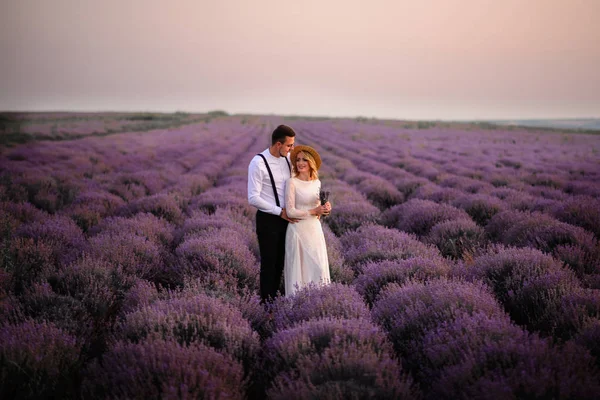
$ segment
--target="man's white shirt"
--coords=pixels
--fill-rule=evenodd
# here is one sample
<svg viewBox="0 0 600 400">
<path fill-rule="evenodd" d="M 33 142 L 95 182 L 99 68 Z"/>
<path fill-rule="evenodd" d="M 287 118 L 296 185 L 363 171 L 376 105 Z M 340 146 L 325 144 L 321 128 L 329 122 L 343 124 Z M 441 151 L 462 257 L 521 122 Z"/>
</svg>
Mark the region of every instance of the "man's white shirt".
<svg viewBox="0 0 600 400">
<path fill-rule="evenodd" d="M 285 181 L 290 178 L 289 157 L 286 162 L 286 157 L 273 157 L 268 148 L 261 153 L 266 158 L 274 178 L 276 188 L 280 203 L 279 207 L 277 206 L 269 174 L 262 158 L 256 155 L 251 161 L 248 168 L 248 200 L 251 205 L 262 211 L 270 214 L 279 215 L 285 206 Z"/>
</svg>

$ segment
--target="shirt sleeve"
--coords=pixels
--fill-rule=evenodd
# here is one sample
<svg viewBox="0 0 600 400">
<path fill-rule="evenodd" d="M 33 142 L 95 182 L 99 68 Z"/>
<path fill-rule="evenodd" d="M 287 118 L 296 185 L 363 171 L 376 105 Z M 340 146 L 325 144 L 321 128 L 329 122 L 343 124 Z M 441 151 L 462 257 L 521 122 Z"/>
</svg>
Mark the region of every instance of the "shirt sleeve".
<svg viewBox="0 0 600 400">
<path fill-rule="evenodd" d="M 257 156 L 255 156 L 250 163 L 248 169 L 248 200 L 249 204 L 264 212 L 275 215 L 281 215 L 282 208 L 263 199 L 260 195 L 263 189 L 263 174 L 265 173 L 260 166 L 260 162 L 265 163 Z"/>
<path fill-rule="evenodd" d="M 296 189 L 292 179 L 291 178 L 286 181 L 286 187 L 285 191 L 286 199 L 286 212 L 287 216 L 291 218 L 304 219 L 309 218 L 310 214 L 308 210 L 300 210 L 295 208 L 295 203 Z"/>
</svg>

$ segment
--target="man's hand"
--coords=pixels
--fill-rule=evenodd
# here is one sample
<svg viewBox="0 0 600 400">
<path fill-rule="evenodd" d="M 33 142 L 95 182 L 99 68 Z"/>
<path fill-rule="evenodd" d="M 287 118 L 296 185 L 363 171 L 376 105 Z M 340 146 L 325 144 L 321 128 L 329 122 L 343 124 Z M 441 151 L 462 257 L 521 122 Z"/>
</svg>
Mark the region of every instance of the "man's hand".
<svg viewBox="0 0 600 400">
<path fill-rule="evenodd" d="M 299 221 L 300 220 L 296 218 L 292 218 L 288 217 L 286 211 L 283 207 L 281 217 L 291 223 L 295 223 Z"/>
</svg>

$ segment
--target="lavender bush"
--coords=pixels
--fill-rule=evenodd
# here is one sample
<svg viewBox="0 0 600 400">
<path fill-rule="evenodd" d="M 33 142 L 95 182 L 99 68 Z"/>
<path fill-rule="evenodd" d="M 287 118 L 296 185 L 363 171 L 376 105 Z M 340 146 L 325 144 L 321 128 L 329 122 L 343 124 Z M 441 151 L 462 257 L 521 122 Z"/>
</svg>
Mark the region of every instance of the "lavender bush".
<svg viewBox="0 0 600 400">
<path fill-rule="evenodd" d="M 598 372 L 593 368 L 593 358 L 582 348 L 571 345 L 561 346 L 555 345 L 534 335 L 530 335 L 508 323 L 506 319 L 492 318 L 479 314 L 471 317 L 460 318 L 427 335 L 423 341 L 427 361 L 432 361 L 431 368 L 426 375 L 430 380 L 431 388 L 428 392 L 428 398 L 450 399 L 461 398 L 545 398 L 568 399 L 574 398 L 593 399 L 600 388 Z"/>
<path fill-rule="evenodd" d="M 271 310 L 273 317 L 272 325 L 274 331 L 290 328 L 296 324 L 313 319 L 328 317 L 369 319 L 370 312 L 363 300 L 353 287 L 337 283 L 331 283 L 330 285 L 322 286 L 309 285 L 301 289 L 290 297 L 279 297 L 274 300 Z"/>
<path fill-rule="evenodd" d="M 429 246 L 419 241 L 412 235 L 407 233 L 377 225 L 369 224 L 365 224 L 355 231 L 348 232 L 340 238 L 345 253 L 346 261 L 355 271 L 360 272 L 364 263 L 384 260 L 389 260 L 406 259 L 419 256 L 436 259 L 440 257 L 439 252 L 433 246 Z"/>
<path fill-rule="evenodd" d="M 575 196 L 555 205 L 552 210 L 552 214 L 558 219 L 569 224 L 576 225 L 582 227 L 588 231 L 593 232 L 597 238 L 600 238 L 600 199 L 589 196 Z"/>
<path fill-rule="evenodd" d="M 363 225 L 376 222 L 380 215 L 380 210 L 376 207 L 366 201 L 356 202 L 346 202 L 342 203 L 341 200 L 338 204 L 337 201 L 332 207 L 332 211 L 330 215 L 326 217 L 325 222 L 336 235 L 340 236 L 349 231 L 355 230 Z"/>
<path fill-rule="evenodd" d="M 465 219 L 469 218 L 468 214 L 464 211 L 447 204 L 439 204 L 429 200 L 411 199 L 405 203 L 392 207 L 382 214 L 382 221 L 386 226 L 395 228 L 402 231 L 420 236 L 426 235 L 435 224 L 450 220 Z"/>
<path fill-rule="evenodd" d="M 245 399 L 246 382 L 242 366 L 232 358 L 209 347 L 196 343 L 186 346 L 173 342 L 158 340 L 152 340 L 147 342 L 137 343 L 117 342 L 102 358 L 91 363 L 86 369 L 82 389 L 82 396 L 86 398 L 101 399 L 127 398 L 144 399 L 152 398 L 171 399 L 225 398 L 232 399 Z"/>
<path fill-rule="evenodd" d="M 46 321 L 52 323 L 58 328 L 69 334 L 77 337 L 81 337 L 81 342 L 86 341 L 82 338 L 89 334 L 91 324 L 88 311 L 83 303 L 78 301 L 69 295 L 56 293 L 48 282 L 42 283 L 35 283 L 25 290 L 23 294 L 19 297 L 20 303 L 20 311 L 25 318 L 29 318 L 38 321 Z"/>
<path fill-rule="evenodd" d="M 351 169 L 344 174 L 344 179 L 349 183 L 353 184 L 361 192 L 365 195 L 367 199 L 377 207 L 382 210 L 403 202 L 404 200 L 404 195 L 387 180 L 378 176 L 372 174 L 359 171 L 355 169 Z"/>
<path fill-rule="evenodd" d="M 165 264 L 163 248 L 159 245 L 143 236 L 131 232 L 123 231 L 117 233 L 113 233 L 109 232 L 99 234 L 90 238 L 89 243 L 88 253 L 92 258 L 105 260 L 107 262 L 121 266 L 126 273 L 145 279 L 153 280 L 158 279 L 169 274 L 169 267 Z"/>
<path fill-rule="evenodd" d="M 325 223 L 322 226 L 326 244 L 331 279 L 332 281 L 346 284 L 350 284 L 355 277 L 353 269 L 345 262 L 343 245 L 340 240 Z"/>
<path fill-rule="evenodd" d="M 52 324 L 44 322 L 36 322 L 29 320 L 17 325 L 8 325 L 0 326 L 0 395 L 3 399 L 16 398 L 31 399 L 76 397 L 78 373 L 80 363 L 80 345 L 75 337 L 67 334 Z"/>
<path fill-rule="evenodd" d="M 184 275 L 192 277 L 199 277 L 207 274 L 217 280 L 226 280 L 231 287 L 241 289 L 258 289 L 258 278 L 259 270 L 258 263 L 254 255 L 246 245 L 243 238 L 238 231 L 226 228 L 216 229 L 211 228 L 195 236 L 190 236 L 178 246 L 175 252 L 178 258 Z"/>
<path fill-rule="evenodd" d="M 168 249 L 172 247 L 174 239 L 173 230 L 174 232 L 174 226 L 166 220 L 149 213 L 138 213 L 129 218 L 121 217 L 109 217 L 104 219 L 97 226 L 90 230 L 89 234 L 93 236 L 99 234 L 118 235 L 125 232 L 142 237 L 155 244 Z"/>
<path fill-rule="evenodd" d="M 43 242 L 52 248 L 52 261 L 57 264 L 66 264 L 74 260 L 81 252 L 84 248 L 85 244 L 85 239 L 82 230 L 70 218 L 63 216 L 53 216 L 42 221 L 37 221 L 20 226 L 16 233 L 17 236 L 25 238 L 31 238 L 37 243 Z"/>
<path fill-rule="evenodd" d="M 427 183 L 417 188 L 411 195 L 411 200 L 416 199 L 432 201 L 438 203 L 450 203 L 460 197 L 464 195 L 460 190 L 448 187 L 441 187 L 432 183 Z"/>
<path fill-rule="evenodd" d="M 561 222 L 545 214 L 534 212 L 534 213 L 507 211 L 498 214 L 491 219 L 486 229 L 492 239 L 499 240 L 502 244 L 520 247 L 533 247 L 547 253 L 551 253 L 569 264 L 572 269 L 580 275 L 598 273 L 600 266 L 600 253 L 597 240 L 592 233 L 588 232 L 581 228 Z"/>
<path fill-rule="evenodd" d="M 159 301 L 126 315 L 123 321 L 118 328 L 118 336 L 135 343 L 140 343 L 148 339 L 174 340 L 183 345 L 188 345 L 192 343 L 202 343 L 231 355 L 248 366 L 252 363 L 258 350 L 258 337 L 240 311 L 218 299 L 199 294 L 194 297 L 173 298 Z"/>
<path fill-rule="evenodd" d="M 244 213 L 247 217 L 253 218 L 256 213 L 256 209 L 249 205 L 247 199 L 247 186 L 237 183 L 223 186 L 211 188 L 197 196 L 193 197 L 190 201 L 189 210 L 201 210 L 210 213 L 214 213 L 217 208 L 233 208 L 238 209 Z"/>
<path fill-rule="evenodd" d="M 0 204 L 0 212 L 3 216 L 3 218 L 10 218 L 17 222 L 15 228 L 24 223 L 29 223 L 37 221 L 42 221 L 48 218 L 49 214 L 37 208 L 30 203 L 26 202 L 20 202 L 2 201 Z"/>
<path fill-rule="evenodd" d="M 581 288 L 568 293 L 561 298 L 560 312 L 555 322 L 554 335 L 562 340 L 569 339 L 585 330 L 597 320 L 600 320 L 600 290 Z"/>
<path fill-rule="evenodd" d="M 175 236 L 175 241 L 178 245 L 184 240 L 211 229 L 221 229 L 226 228 L 232 231 L 237 231 L 240 240 L 248 246 L 256 256 L 259 256 L 258 243 L 254 229 L 250 221 L 239 209 L 233 208 L 225 208 L 217 207 L 212 215 L 201 211 L 193 211 L 177 231 Z"/>
<path fill-rule="evenodd" d="M 594 319 L 589 322 L 585 327 L 581 329 L 579 333 L 573 338 L 574 342 L 588 349 L 590 353 L 595 359 L 597 368 L 600 369 L 600 319 Z"/>
<path fill-rule="evenodd" d="M 164 219 L 174 224 L 180 224 L 183 220 L 183 213 L 179 203 L 175 195 L 163 194 L 156 194 L 151 196 L 143 197 L 134 200 L 130 202 L 125 206 L 120 209 L 119 213 L 124 216 L 130 216 L 141 212 L 150 213 L 156 216 Z"/>
<path fill-rule="evenodd" d="M 485 246 L 486 242 L 485 230 L 469 219 L 459 219 L 441 222 L 433 226 L 425 240 L 434 245 L 439 249 L 442 256 L 454 259 L 459 259 L 470 258 L 481 248 Z"/>
<path fill-rule="evenodd" d="M 537 250 L 526 248 L 521 249 L 500 247 L 489 253 L 476 258 L 473 266 L 465 270 L 465 275 L 471 278 L 481 279 L 492 287 L 497 297 L 516 323 L 525 326 L 532 331 L 539 331 L 546 335 L 552 334 L 557 320 L 560 316 L 561 309 L 560 305 L 564 296 L 580 288 L 580 284 L 573 272 L 563 266 L 562 263 Z"/>
<path fill-rule="evenodd" d="M 416 281 L 425 282 L 431 279 L 440 277 L 447 276 L 450 270 L 448 264 L 439 258 L 414 257 L 404 260 L 384 260 L 366 263 L 362 271 L 354 282 L 356 290 L 364 297 L 368 304 L 372 306 L 380 292 L 390 283 L 396 283 L 401 285 L 408 281 Z"/>
<path fill-rule="evenodd" d="M 479 194 L 475 194 L 473 195 L 466 195 L 458 198 L 451 203 L 456 207 L 465 210 L 478 225 L 485 226 L 492 217 L 499 212 L 505 209 L 503 202 L 497 198 L 489 195 Z"/>
<path fill-rule="evenodd" d="M 85 233 L 91 228 L 96 225 L 105 217 L 111 215 L 126 204 L 120 197 L 110 193 L 96 190 L 79 193 L 73 202 L 72 206 L 65 210 L 65 214 L 72 218 Z"/>
<path fill-rule="evenodd" d="M 299 399 L 314 398 L 325 399 L 354 398 L 377 398 L 416 399 L 420 398 L 420 393 L 414 388 L 410 379 L 400 374 L 398 365 L 395 360 L 386 355 L 379 355 L 355 344 L 331 347 L 318 354 L 299 358 L 296 362 L 296 373 L 283 373 L 275 378 L 273 386 L 267 392 L 267 397 L 274 399 Z"/>
<path fill-rule="evenodd" d="M 159 292 L 155 284 L 140 278 L 133 278 L 131 286 L 127 292 L 123 296 L 121 307 L 121 311 L 124 315 L 148 306 L 159 299 Z"/>
<path fill-rule="evenodd" d="M 364 396 L 412 398 L 411 379 L 400 372 L 399 364 L 392 358 L 393 351 L 384 333 L 365 320 L 325 318 L 305 322 L 293 328 L 280 331 L 265 343 L 261 377 L 266 381 L 265 386 L 273 385 L 269 390 L 270 397 L 279 398 L 286 395 L 298 398 L 309 396 L 332 398 L 337 395 Z M 334 363 L 341 363 L 340 367 L 336 367 Z"/>
<path fill-rule="evenodd" d="M 483 283 L 472 283 L 444 278 L 438 278 L 423 282 L 409 282 L 401 286 L 394 283 L 389 284 L 382 292 L 373 306 L 372 317 L 375 322 L 388 332 L 389 337 L 393 344 L 397 355 L 403 360 L 403 365 L 410 371 L 418 371 L 420 367 L 420 362 L 423 352 L 423 337 L 430 331 L 434 330 L 442 324 L 452 320 L 461 315 L 471 315 L 477 313 L 482 313 L 487 316 L 501 318 L 506 314 L 489 289 Z"/>
<path fill-rule="evenodd" d="M 5 243 L 4 246 L 2 267 L 7 274 L 6 278 L 13 294 L 20 295 L 34 283 L 42 283 L 56 270 L 54 252 L 51 244 L 29 238 L 16 238 Z"/>
<path fill-rule="evenodd" d="M 25 190 L 27 194 L 26 200 L 40 209 L 52 213 L 56 212 L 71 204 L 80 190 L 79 186 L 71 176 L 65 171 L 55 172 L 51 175 L 25 174 L 18 178 L 17 181 Z"/>
<path fill-rule="evenodd" d="M 224 283 L 220 286 L 211 281 L 208 285 L 204 278 L 185 278 L 183 287 L 180 291 L 170 292 L 169 295 L 176 298 L 189 297 L 194 297 L 200 294 L 221 300 L 223 302 L 230 305 L 241 312 L 243 317 L 248 320 L 253 330 L 258 333 L 261 339 L 270 336 L 272 327 L 269 322 L 269 315 L 267 307 L 262 302 L 258 293 L 252 290 L 238 291 L 231 291 Z"/>
<path fill-rule="evenodd" d="M 85 314 L 81 312 L 73 322 L 78 324 L 77 336 L 84 340 L 84 351 L 93 354 L 104 350 L 109 336 L 112 331 L 118 316 L 122 313 L 123 302 L 126 295 L 134 284 L 134 278 L 127 274 L 118 266 L 114 266 L 107 262 L 85 256 L 79 260 L 65 267 L 48 279 L 55 298 L 62 298 L 72 302 L 72 309 L 85 310 Z"/>
</svg>

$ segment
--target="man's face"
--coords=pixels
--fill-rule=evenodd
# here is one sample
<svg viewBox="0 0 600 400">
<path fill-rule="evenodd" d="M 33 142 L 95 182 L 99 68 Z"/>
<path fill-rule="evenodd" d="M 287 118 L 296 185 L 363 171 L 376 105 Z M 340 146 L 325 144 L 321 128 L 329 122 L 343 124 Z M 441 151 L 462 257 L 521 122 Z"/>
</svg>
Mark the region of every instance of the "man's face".
<svg viewBox="0 0 600 400">
<path fill-rule="evenodd" d="M 286 156 L 290 152 L 294 145 L 295 139 L 294 137 L 286 137 L 286 139 L 284 143 L 282 145 L 279 141 L 278 144 L 280 144 L 279 153 L 282 156 Z"/>
</svg>

